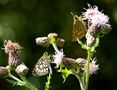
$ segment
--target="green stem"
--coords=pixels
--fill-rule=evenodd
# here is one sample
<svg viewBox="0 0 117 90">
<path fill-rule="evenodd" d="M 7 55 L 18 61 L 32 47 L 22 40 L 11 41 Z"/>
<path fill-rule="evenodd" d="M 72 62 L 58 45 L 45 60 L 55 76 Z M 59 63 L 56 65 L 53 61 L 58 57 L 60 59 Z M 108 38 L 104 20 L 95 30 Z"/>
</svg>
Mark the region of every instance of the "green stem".
<svg viewBox="0 0 117 90">
<path fill-rule="evenodd" d="M 23 86 L 31 89 L 32 90 L 39 90 L 37 88 L 32 85 L 32 84 L 28 82 L 26 78 L 23 76 L 18 74 L 22 80 L 19 79 L 10 73 L 9 72 L 9 77 L 17 81 L 17 85 Z"/>
<path fill-rule="evenodd" d="M 18 74 L 22 80 L 26 83 L 25 87 L 27 87 L 31 89 L 32 90 L 39 90 L 34 86 L 22 75 L 20 75 Z"/>
<path fill-rule="evenodd" d="M 10 73 L 9 72 L 9 77 L 15 80 L 20 83 L 21 86 L 25 86 L 27 84 L 16 77 L 14 76 Z"/>
<path fill-rule="evenodd" d="M 82 79 L 79 79 L 81 90 L 85 90 L 84 86 L 81 80 Z"/>
<path fill-rule="evenodd" d="M 86 90 L 88 90 L 89 80 L 90 69 L 90 65 L 91 53 L 91 48 L 88 48 L 87 51 L 88 55 L 87 56 L 87 60 L 86 73 Z"/>
<path fill-rule="evenodd" d="M 55 43 L 51 43 L 55 51 L 58 53 L 60 52 Z"/>
<path fill-rule="evenodd" d="M 48 78 L 47 76 L 47 81 L 45 85 L 45 90 L 49 90 L 50 84 L 51 74 L 49 74 Z"/>
<path fill-rule="evenodd" d="M 79 81 L 81 90 L 85 90 L 85 87 L 83 81 L 81 77 L 77 75 L 75 75 Z"/>
<path fill-rule="evenodd" d="M 32 84 L 28 82 L 26 86 L 27 87 L 31 89 L 32 90 L 39 90 L 37 88 L 32 85 Z"/>
</svg>

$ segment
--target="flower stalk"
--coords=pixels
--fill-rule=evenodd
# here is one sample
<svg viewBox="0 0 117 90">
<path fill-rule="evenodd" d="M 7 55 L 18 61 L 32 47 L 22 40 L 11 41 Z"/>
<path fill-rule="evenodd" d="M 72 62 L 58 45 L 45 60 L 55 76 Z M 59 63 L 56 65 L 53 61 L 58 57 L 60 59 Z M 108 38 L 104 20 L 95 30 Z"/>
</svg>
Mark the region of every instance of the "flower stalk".
<svg viewBox="0 0 117 90">
<path fill-rule="evenodd" d="M 24 86 L 25 87 L 30 88 L 30 90 L 39 90 L 37 88 L 30 83 L 29 82 L 23 75 L 20 75 L 18 74 L 22 80 L 19 79 L 13 75 L 9 72 L 9 77 L 16 81 L 16 84 L 20 86 Z"/>
<path fill-rule="evenodd" d="M 88 90 L 89 80 L 90 70 L 90 66 L 91 54 L 91 49 L 90 46 L 87 50 L 87 58 L 86 71 L 86 90 Z"/>
</svg>

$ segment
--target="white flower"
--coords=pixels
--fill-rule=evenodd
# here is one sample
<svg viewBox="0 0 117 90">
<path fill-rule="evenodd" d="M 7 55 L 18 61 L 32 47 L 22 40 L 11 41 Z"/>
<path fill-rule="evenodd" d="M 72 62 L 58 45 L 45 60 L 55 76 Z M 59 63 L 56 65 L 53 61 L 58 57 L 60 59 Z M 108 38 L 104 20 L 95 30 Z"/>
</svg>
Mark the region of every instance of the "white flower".
<svg viewBox="0 0 117 90">
<path fill-rule="evenodd" d="M 83 15 L 86 19 L 90 19 L 93 18 L 91 17 L 100 13 L 98 10 L 98 7 L 96 6 L 93 7 L 89 4 L 88 3 L 89 9 L 84 9 L 87 11 L 83 13 Z"/>
<path fill-rule="evenodd" d="M 96 65 L 96 60 L 92 60 L 92 62 L 90 64 L 90 73 L 91 75 L 96 73 L 99 68 L 99 65 Z"/>
<path fill-rule="evenodd" d="M 93 6 L 93 7 L 89 4 L 88 3 L 89 9 L 86 9 L 86 12 L 83 13 L 84 18 L 86 18 L 89 22 L 90 24 L 94 24 L 98 26 L 99 27 L 101 25 L 105 25 L 103 26 L 107 25 L 108 27 L 109 23 L 108 25 L 109 21 L 109 17 L 103 13 L 99 11 L 97 6 Z"/>
<path fill-rule="evenodd" d="M 53 63 L 56 63 L 57 67 L 61 64 L 64 54 L 63 55 L 63 50 L 59 51 L 54 53 L 56 54 L 53 56 L 54 60 Z"/>
<path fill-rule="evenodd" d="M 94 74 L 98 71 L 96 70 L 99 70 L 99 65 L 96 64 L 96 61 L 94 57 L 94 60 L 91 61 L 89 67 L 90 75 Z M 82 69 L 83 70 L 86 72 L 87 64 L 86 62 L 84 66 Z"/>
</svg>

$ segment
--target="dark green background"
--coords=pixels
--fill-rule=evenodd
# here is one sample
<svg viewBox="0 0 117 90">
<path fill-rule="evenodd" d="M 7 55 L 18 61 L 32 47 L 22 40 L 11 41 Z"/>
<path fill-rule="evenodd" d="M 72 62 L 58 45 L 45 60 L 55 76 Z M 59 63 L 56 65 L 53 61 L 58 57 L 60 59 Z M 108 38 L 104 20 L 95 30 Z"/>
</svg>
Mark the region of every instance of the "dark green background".
<svg viewBox="0 0 117 90">
<path fill-rule="evenodd" d="M 82 57 L 86 58 L 86 51 L 81 49 L 80 47 L 81 46 L 76 43 L 71 42 L 72 21 L 73 23 L 71 12 L 78 14 L 76 15 L 80 15 L 82 11 L 86 11 L 82 8 L 88 8 L 87 3 L 90 3 L 91 5 L 95 5 L 99 6 L 99 10 L 102 11 L 110 17 L 110 24 L 112 25 L 112 29 L 113 29 L 111 32 L 100 39 L 100 46 L 95 50 L 97 51 L 95 55 L 97 58 L 97 63 L 99 64 L 99 68 L 100 68 L 97 73 L 98 74 L 93 75 L 90 77 L 90 81 L 89 90 L 117 90 L 117 34 L 117 29 L 116 31 L 117 25 L 117 0 L 0 0 L 0 47 L 2 48 L 4 40 L 8 40 L 8 39 L 19 42 L 19 43 L 23 48 L 21 54 L 21 61 L 25 63 L 30 69 L 30 73 L 26 76 L 31 82 L 32 83 L 39 88 L 41 88 L 38 90 L 44 90 L 44 84 L 46 80 L 46 76 L 38 78 L 34 77 L 31 76 L 31 71 L 39 57 L 41 57 L 41 56 L 45 50 L 48 50 L 49 52 L 53 52 L 52 47 L 51 47 L 47 49 L 40 46 L 37 46 L 35 42 L 35 38 L 39 36 L 46 36 L 49 32 L 54 32 L 58 33 L 59 37 L 64 38 L 66 41 L 64 47 L 63 47 L 65 55 L 69 57 L 75 58 Z M 70 75 L 67 80 L 64 84 L 62 84 L 62 80 L 60 76 L 60 73 L 55 73 L 55 77 L 54 75 L 52 81 L 52 86 L 50 90 L 80 90 L 78 81 L 75 76 Z M 27 90 L 29 89 L 17 86 L 14 87 L 4 79 L 0 79 L 0 90 Z M 4 65 L 3 66 L 7 65 L 7 56 L 4 52 L 3 50 L 0 50 L 0 65 Z"/>
</svg>

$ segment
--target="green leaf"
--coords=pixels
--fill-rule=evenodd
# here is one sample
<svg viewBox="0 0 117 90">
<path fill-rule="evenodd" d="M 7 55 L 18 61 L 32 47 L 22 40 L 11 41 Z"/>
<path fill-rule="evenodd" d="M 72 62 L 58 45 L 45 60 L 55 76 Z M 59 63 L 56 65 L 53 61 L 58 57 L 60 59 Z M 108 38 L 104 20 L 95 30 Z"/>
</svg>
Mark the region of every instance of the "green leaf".
<svg viewBox="0 0 117 90">
<path fill-rule="evenodd" d="M 67 77 L 71 74 L 72 74 L 72 72 L 65 68 L 66 69 L 61 69 L 57 71 L 61 72 L 64 80 L 65 81 Z"/>
</svg>

